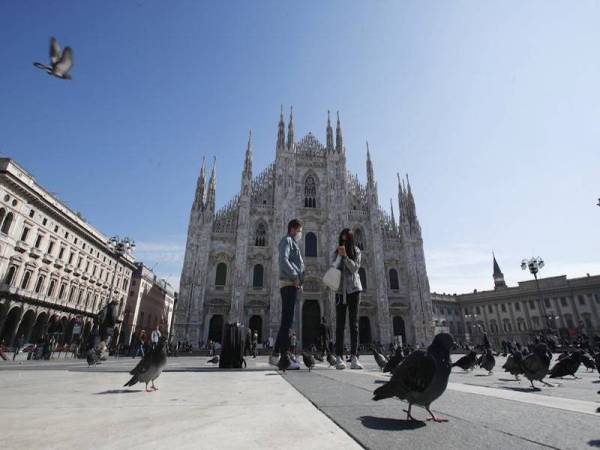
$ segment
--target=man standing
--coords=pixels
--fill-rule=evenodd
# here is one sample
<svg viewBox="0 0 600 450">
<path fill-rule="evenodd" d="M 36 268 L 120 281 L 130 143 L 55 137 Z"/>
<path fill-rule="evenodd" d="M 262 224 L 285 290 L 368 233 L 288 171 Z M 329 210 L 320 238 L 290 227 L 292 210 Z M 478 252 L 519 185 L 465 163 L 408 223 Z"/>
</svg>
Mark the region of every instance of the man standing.
<svg viewBox="0 0 600 450">
<path fill-rule="evenodd" d="M 298 244 L 302 237 L 302 225 L 299 220 L 293 219 L 288 224 L 288 230 L 287 235 L 282 238 L 278 246 L 279 252 L 279 274 L 281 301 L 281 319 L 280 326 L 269 362 L 273 365 L 278 366 L 280 352 L 288 352 L 290 347 L 290 341 L 289 334 L 294 318 L 294 312 L 298 294 L 304 279 L 304 264 Z M 291 364 L 287 370 L 299 369 L 299 364 L 295 361 L 291 359 Z"/>
</svg>

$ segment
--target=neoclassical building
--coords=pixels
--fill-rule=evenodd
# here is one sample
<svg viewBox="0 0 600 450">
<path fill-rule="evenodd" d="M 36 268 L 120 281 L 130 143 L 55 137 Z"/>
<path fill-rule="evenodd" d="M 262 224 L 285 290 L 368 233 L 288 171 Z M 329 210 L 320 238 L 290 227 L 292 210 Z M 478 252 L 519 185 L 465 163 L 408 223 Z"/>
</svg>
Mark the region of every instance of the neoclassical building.
<svg viewBox="0 0 600 450">
<path fill-rule="evenodd" d="M 397 223 L 392 209 L 389 214 L 379 206 L 376 181 L 368 145 L 366 151 L 366 185 L 346 170 L 346 153 L 338 115 L 335 137 L 328 115 L 324 146 L 311 132 L 296 141 L 294 119 L 290 111 L 286 140 L 283 112 L 279 118 L 274 162 L 257 175 L 253 174 L 251 134 L 248 141 L 242 168 L 240 192 L 221 209 L 215 210 L 216 184 L 216 166 L 214 161 L 208 183 L 203 161 L 190 214 L 186 248 L 175 320 L 177 340 L 186 340 L 195 346 L 210 339 L 220 341 L 224 324 L 235 320 L 259 332 L 261 342 L 277 333 L 281 310 L 278 277 L 278 242 L 286 234 L 288 221 L 295 217 L 302 221 L 304 238 L 300 245 L 306 265 L 306 280 L 297 305 L 294 328 L 301 345 L 306 346 L 316 341 L 320 316 L 325 316 L 330 324 L 335 322 L 334 297 L 320 279 L 329 266 L 339 233 L 343 227 L 352 228 L 363 256 L 360 275 L 364 289 L 359 314 L 360 341 L 389 343 L 396 335 L 411 343 L 427 343 L 433 336 L 432 309 L 420 227 L 410 183 L 398 178 L 398 201 L 399 215 Z"/>
<path fill-rule="evenodd" d="M 107 238 L 54 196 L 37 183 L 33 176 L 11 159 L 1 158 L 0 163 L 0 340 L 10 347 L 20 336 L 27 342 L 36 342 L 49 332 L 59 343 L 69 343 L 77 335 L 85 337 L 91 328 L 92 319 L 109 299 L 117 299 L 121 304 L 120 313 L 121 319 L 133 269 L 133 258 L 128 254 L 118 257 L 110 246 Z M 118 335 L 119 329 L 118 325 L 115 331 Z"/>
<path fill-rule="evenodd" d="M 497 260 L 493 257 L 493 273 L 494 289 L 452 295 L 432 293 L 433 317 L 437 331 L 450 331 L 459 341 L 480 343 L 484 330 L 488 335 L 491 342 L 497 346 L 504 340 L 525 343 L 544 330 L 551 330 L 554 334 L 571 341 L 582 332 L 591 338 L 596 334 L 600 335 L 600 275 L 592 275 L 588 274 L 584 277 L 568 278 L 564 275 L 544 278 L 539 278 L 538 284 L 532 279 L 518 282 L 516 286 L 507 286 Z"/>
</svg>

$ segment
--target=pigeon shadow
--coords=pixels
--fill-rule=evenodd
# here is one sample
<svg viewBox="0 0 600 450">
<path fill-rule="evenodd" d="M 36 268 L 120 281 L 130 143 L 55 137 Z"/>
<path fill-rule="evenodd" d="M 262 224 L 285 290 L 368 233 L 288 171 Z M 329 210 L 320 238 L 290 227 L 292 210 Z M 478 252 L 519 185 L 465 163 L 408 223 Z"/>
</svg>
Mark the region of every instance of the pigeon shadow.
<svg viewBox="0 0 600 450">
<path fill-rule="evenodd" d="M 492 375 L 488 374 L 476 374 L 473 376 L 478 377 L 488 377 Z"/>
<path fill-rule="evenodd" d="M 588 440 L 588 445 L 592 447 L 600 447 L 600 440 L 590 440 L 589 442 Z"/>
<path fill-rule="evenodd" d="M 511 379 L 499 378 L 498 381 L 508 382 L 512 382 L 519 381 L 513 378 Z"/>
<path fill-rule="evenodd" d="M 530 388 L 532 387 L 527 388 L 523 387 L 503 387 L 503 389 L 521 392 L 525 392 L 529 393 L 536 392 L 540 392 L 541 390 L 542 389 L 538 387 Z"/>
<path fill-rule="evenodd" d="M 389 418 L 385 418 L 370 416 L 363 416 L 358 419 L 361 421 L 362 425 L 370 429 L 394 431 L 413 430 L 421 428 L 425 426 L 425 422 L 416 420 L 405 420 Z"/>
<path fill-rule="evenodd" d="M 596 380 L 592 381 L 592 383 L 596 384 L 600 383 L 600 380 Z"/>
<path fill-rule="evenodd" d="M 96 393 L 93 395 L 119 394 L 132 393 L 144 392 L 141 390 L 121 389 L 116 389 L 112 390 L 109 390 L 101 392 Z"/>
<path fill-rule="evenodd" d="M 389 381 L 383 380 L 374 380 L 374 384 L 384 384 L 388 382 Z"/>
</svg>

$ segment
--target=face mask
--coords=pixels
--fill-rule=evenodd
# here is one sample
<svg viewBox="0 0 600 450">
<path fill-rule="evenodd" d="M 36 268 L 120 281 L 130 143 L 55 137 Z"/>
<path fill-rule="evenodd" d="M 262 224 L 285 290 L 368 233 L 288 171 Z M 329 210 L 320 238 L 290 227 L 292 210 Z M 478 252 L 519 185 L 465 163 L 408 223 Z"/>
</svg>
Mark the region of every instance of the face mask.
<svg viewBox="0 0 600 450">
<path fill-rule="evenodd" d="M 297 232 L 294 236 L 294 238 L 295 242 L 299 242 L 301 240 L 302 236 L 302 232 Z"/>
</svg>

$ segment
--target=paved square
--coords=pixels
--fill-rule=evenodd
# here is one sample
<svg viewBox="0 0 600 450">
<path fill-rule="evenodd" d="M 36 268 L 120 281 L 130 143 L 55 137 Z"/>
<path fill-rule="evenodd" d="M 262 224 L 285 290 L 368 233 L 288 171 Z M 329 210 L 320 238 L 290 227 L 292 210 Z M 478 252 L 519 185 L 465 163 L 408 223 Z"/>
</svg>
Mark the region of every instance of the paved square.
<svg viewBox="0 0 600 450">
<path fill-rule="evenodd" d="M 504 358 L 498 358 L 496 369 L 491 376 L 479 368 L 469 374 L 454 368 L 447 391 L 431 408 L 450 421 L 440 424 L 425 422 L 427 415 L 423 409 L 415 408 L 413 413 L 420 421 L 411 423 L 404 420 L 406 403 L 392 399 L 376 402 L 371 400 L 373 390 L 390 376 L 379 372 L 371 356 L 362 356 L 364 371 L 338 371 L 320 363 L 310 374 L 306 369 L 279 374 L 268 365 L 266 357 L 248 360 L 248 369 L 223 371 L 205 363 L 208 358 L 194 357 L 170 358 L 167 368 L 157 382 L 159 392 L 145 393 L 141 384 L 128 389 L 121 387 L 129 378 L 128 372 L 139 359 L 122 358 L 91 368 L 82 360 L 5 362 L 0 364 L 0 420 L 3 425 L 2 448 L 14 449 L 37 448 L 208 448 L 340 448 L 483 449 L 578 449 L 600 446 L 600 416 L 594 412 L 600 404 L 596 392 L 600 387 L 599 374 L 579 369 L 580 380 L 549 380 L 557 386 L 532 393 L 527 381 L 517 382 L 500 368 Z"/>
</svg>

